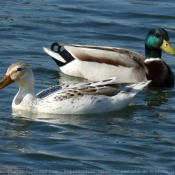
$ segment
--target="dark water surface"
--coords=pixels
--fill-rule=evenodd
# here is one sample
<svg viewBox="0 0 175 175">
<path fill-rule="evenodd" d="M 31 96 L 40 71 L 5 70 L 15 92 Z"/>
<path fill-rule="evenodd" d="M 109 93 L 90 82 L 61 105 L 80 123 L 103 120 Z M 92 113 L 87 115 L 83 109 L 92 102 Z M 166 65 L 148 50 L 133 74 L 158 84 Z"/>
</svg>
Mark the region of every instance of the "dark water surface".
<svg viewBox="0 0 175 175">
<path fill-rule="evenodd" d="M 175 174 L 175 118 L 174 114 L 175 110 L 175 91 L 174 87 L 166 88 L 146 88 L 140 93 L 139 93 L 130 106 L 119 112 L 113 112 L 96 115 L 55 115 L 37 114 L 30 115 L 23 113 L 13 113 L 11 107 L 12 100 L 18 89 L 17 85 L 14 84 L 0 91 L 0 173 L 5 174 L 102 174 Z M 41 0 L 30 1 L 24 0 L 1 0 L 0 6 L 0 79 L 4 75 L 8 66 L 12 63 L 22 61 L 28 62 L 32 66 L 36 79 L 36 91 L 38 92 L 43 89 L 58 82 L 77 82 L 81 79 L 67 76 L 59 72 L 58 68 L 54 62 L 43 52 L 42 46 L 49 47 L 55 41 L 66 43 L 87 44 L 122 47 L 133 50 L 144 55 L 144 43 L 146 35 L 151 28 L 158 27 L 164 28 L 169 32 L 171 44 L 175 47 L 175 2 L 171 0 L 164 1 L 131 0 L 122 1 L 110 0 Z M 175 74 L 174 56 L 163 53 L 163 58 Z"/>
</svg>

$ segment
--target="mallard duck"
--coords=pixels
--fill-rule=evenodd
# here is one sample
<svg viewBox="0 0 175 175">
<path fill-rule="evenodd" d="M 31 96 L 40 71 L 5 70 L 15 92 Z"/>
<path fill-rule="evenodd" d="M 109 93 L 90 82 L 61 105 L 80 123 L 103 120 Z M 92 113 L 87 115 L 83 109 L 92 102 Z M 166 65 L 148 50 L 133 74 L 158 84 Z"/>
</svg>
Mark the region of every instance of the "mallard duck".
<svg viewBox="0 0 175 175">
<path fill-rule="evenodd" d="M 51 49 L 45 48 L 44 49 L 54 60 L 60 68 L 63 73 L 73 76 L 79 77 L 83 77 L 89 80 L 98 80 L 105 79 L 111 77 L 117 77 L 117 82 L 124 83 L 128 82 L 133 83 L 148 80 L 153 80 L 149 85 L 154 86 L 172 86 L 174 83 L 174 76 L 171 70 L 167 64 L 161 59 L 162 50 L 170 54 L 175 54 L 175 49 L 171 45 L 169 41 L 169 37 L 167 31 L 161 28 L 155 28 L 151 29 L 146 38 L 145 47 L 145 57 L 133 51 L 120 48 L 97 46 L 68 44 L 52 43 Z M 56 52 L 53 48 L 58 45 L 58 49 Z"/>
<path fill-rule="evenodd" d="M 19 62 L 21 63 L 15 63 L 10 66 L 7 71 L 6 74 L 0 83 L 0 89 L 1 89 L 14 82 L 19 85 L 19 90 L 13 100 L 12 104 L 12 108 L 22 110 L 36 112 L 50 113 L 59 114 L 83 114 L 94 113 L 107 112 L 113 110 L 120 110 L 127 106 L 138 92 L 142 90 L 145 86 L 149 84 L 149 81 L 142 82 L 130 85 L 118 84 L 115 81 L 116 78 L 110 78 L 102 81 L 81 83 L 69 85 L 67 84 L 60 86 L 57 85 L 44 90 L 39 93 L 35 96 L 34 80 L 34 76 L 32 71 L 30 67 L 27 63 Z"/>
</svg>

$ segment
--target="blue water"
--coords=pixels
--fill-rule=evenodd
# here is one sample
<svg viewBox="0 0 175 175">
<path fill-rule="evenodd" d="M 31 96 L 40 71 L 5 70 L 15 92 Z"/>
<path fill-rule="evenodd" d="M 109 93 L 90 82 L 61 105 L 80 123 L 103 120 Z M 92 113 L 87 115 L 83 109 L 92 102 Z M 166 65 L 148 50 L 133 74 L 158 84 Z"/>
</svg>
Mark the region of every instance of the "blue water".
<svg viewBox="0 0 175 175">
<path fill-rule="evenodd" d="M 131 105 L 119 112 L 113 112 L 96 115 L 56 115 L 38 114 L 28 115 L 24 113 L 18 114 L 14 113 L 11 108 L 11 102 L 18 89 L 17 84 L 13 84 L 0 91 L 0 173 L 5 174 L 99 174 L 107 175 L 110 174 L 175 174 L 175 118 L 174 114 L 175 110 L 174 103 L 175 88 L 146 88 L 136 96 Z M 0 79 L 4 75 L 9 65 L 15 62 L 24 61 L 30 64 L 34 72 L 36 80 L 36 90 L 37 92 L 54 84 L 65 82 L 70 83 L 82 81 L 81 79 L 67 76 L 60 72 L 53 60 L 43 51 L 42 46 L 49 47 L 54 42 L 97 45 L 121 47 L 133 50 L 144 55 L 144 43 L 146 35 L 151 28 L 158 27 L 164 28 L 168 31 L 172 45 L 175 47 L 175 16 L 174 12 L 175 6 L 175 2 L 171 0 L 164 1 L 133 0 L 118 1 L 114 0 L 80 0 L 37 0 L 33 1 L 21 0 L 5 0 L 0 2 Z M 174 56 L 163 53 L 163 58 L 175 74 Z"/>
</svg>

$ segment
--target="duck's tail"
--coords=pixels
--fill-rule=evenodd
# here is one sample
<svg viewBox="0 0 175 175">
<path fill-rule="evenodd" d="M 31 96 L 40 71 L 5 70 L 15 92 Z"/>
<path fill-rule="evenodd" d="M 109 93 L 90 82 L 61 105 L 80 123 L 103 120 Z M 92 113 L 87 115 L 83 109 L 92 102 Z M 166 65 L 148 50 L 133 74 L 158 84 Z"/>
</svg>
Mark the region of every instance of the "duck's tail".
<svg viewBox="0 0 175 175">
<path fill-rule="evenodd" d="M 54 43 L 51 45 L 51 49 L 44 47 L 43 48 L 46 53 L 52 57 L 52 58 L 56 63 L 59 67 L 61 67 L 65 65 L 74 60 L 74 59 L 70 53 L 67 50 L 63 49 L 65 50 L 61 50 L 62 46 L 58 43 L 54 42 L 56 43 Z M 58 49 L 56 50 L 54 50 L 54 46 L 55 48 L 57 45 Z"/>
<path fill-rule="evenodd" d="M 132 84 L 126 86 L 127 90 L 125 91 L 131 92 L 132 90 L 132 93 L 137 93 L 143 89 L 145 87 L 152 81 L 150 80 L 148 81 L 144 81 Z"/>
</svg>

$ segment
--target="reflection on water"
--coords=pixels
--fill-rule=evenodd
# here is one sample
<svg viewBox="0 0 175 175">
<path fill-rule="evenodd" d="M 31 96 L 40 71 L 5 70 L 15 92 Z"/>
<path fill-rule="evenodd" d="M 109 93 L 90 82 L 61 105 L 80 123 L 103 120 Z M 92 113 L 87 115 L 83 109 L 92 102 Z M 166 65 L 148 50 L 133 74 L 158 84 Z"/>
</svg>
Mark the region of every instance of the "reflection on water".
<svg viewBox="0 0 175 175">
<path fill-rule="evenodd" d="M 171 97 L 171 93 L 170 90 L 172 89 L 168 88 L 166 91 L 165 88 L 159 88 L 153 87 L 149 87 L 147 91 L 147 95 L 148 94 L 146 98 L 145 99 L 147 103 L 148 106 L 160 106 L 164 103 L 167 103 L 170 97 Z"/>
</svg>

